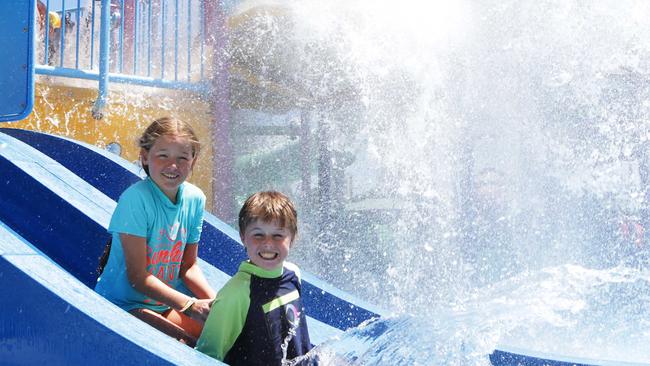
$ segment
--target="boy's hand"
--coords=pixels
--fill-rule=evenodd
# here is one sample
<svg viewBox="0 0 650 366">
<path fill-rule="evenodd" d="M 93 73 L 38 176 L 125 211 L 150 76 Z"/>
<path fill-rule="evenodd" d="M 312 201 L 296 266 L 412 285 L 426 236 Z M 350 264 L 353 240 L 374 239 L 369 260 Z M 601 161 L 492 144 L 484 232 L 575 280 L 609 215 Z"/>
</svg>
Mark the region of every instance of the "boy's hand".
<svg viewBox="0 0 650 366">
<path fill-rule="evenodd" d="M 187 315 L 196 320 L 202 323 L 204 323 L 208 317 L 211 305 L 212 305 L 213 299 L 199 299 L 187 310 Z"/>
</svg>

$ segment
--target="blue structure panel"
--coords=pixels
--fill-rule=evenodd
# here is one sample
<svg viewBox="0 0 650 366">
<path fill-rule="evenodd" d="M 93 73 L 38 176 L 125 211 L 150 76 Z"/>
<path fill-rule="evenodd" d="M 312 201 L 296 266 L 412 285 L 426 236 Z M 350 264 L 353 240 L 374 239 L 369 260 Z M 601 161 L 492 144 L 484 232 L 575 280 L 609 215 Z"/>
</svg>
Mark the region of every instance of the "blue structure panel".
<svg viewBox="0 0 650 366">
<path fill-rule="evenodd" d="M 140 178 L 101 154 L 89 154 L 88 149 L 80 144 L 55 136 L 26 130 L 6 128 L 1 128 L 1 132 L 20 140 L 40 151 L 75 173 L 75 174 L 101 191 L 107 196 L 116 201 L 124 190 L 140 179 Z"/>
<path fill-rule="evenodd" d="M 0 184 L 2 191 L 2 203 L 0 207 L 0 219 L 29 242 L 37 244 L 39 249 L 51 258 L 55 259 L 73 275 L 89 287 L 93 288 L 96 281 L 95 269 L 103 249 L 103 244 L 107 242 L 109 236 L 104 228 L 90 219 L 68 202 L 55 195 L 47 188 L 33 179 L 5 158 L 0 156 L 0 169 L 3 173 L 3 178 Z"/>
<path fill-rule="evenodd" d="M 30 114 L 33 107 L 34 93 L 34 28 L 35 0 L 14 0 L 0 2 L 0 48 L 3 52 L 0 62 L 0 89 L 4 95 L 0 99 L 0 122 L 20 120 Z"/>
<path fill-rule="evenodd" d="M 3 315 L 0 319 L 0 328 L 2 332 L 0 343 L 0 358 L 3 364 L 22 365 L 35 365 L 39 364 L 56 365 L 163 365 L 172 364 L 167 361 L 133 343 L 124 340 L 121 336 L 98 323 L 86 314 L 80 311 L 17 268 L 4 257 L 0 257 L 0 288 L 11 289 L 11 296 L 0 296 L 0 309 L 3 309 Z M 29 301 L 17 301 L 17 299 L 29 299 Z"/>
</svg>

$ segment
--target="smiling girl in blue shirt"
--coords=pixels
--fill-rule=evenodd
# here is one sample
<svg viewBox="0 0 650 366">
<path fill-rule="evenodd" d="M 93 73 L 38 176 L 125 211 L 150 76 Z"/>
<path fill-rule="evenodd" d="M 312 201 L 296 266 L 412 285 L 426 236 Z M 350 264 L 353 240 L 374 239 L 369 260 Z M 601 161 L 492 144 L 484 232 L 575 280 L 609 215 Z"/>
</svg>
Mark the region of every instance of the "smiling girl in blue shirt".
<svg viewBox="0 0 650 366">
<path fill-rule="evenodd" d="M 207 281 L 197 263 L 198 244 L 202 227 L 205 196 L 199 188 L 185 181 L 193 169 L 200 148 L 200 144 L 191 125 L 173 118 L 166 117 L 154 121 L 144 132 L 139 140 L 141 164 L 149 177 L 134 184 L 122 193 L 112 217 L 108 230 L 112 235 L 112 243 L 108 260 L 95 288 L 97 292 L 130 313 L 167 334 L 189 345 L 194 346 L 209 312 L 211 303 L 216 294 Z M 182 283 L 195 296 L 190 296 L 181 290 Z"/>
</svg>

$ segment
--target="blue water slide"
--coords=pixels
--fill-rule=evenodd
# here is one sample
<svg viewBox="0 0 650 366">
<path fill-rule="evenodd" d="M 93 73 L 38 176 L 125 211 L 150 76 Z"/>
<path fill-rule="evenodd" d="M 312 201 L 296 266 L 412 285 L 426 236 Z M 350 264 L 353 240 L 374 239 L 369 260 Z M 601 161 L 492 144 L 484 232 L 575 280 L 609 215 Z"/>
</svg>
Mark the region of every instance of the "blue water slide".
<svg viewBox="0 0 650 366">
<path fill-rule="evenodd" d="M 116 202 L 122 191 L 141 178 L 142 170 L 129 162 L 106 151 L 87 144 L 51 135 L 24 130 L 1 128 L 0 132 L 10 136 L 40 151 Z M 369 304 L 364 304 L 359 300 L 328 285 L 308 273 L 303 273 L 304 304 L 311 317 L 342 330 L 355 326 L 365 320 L 378 316 L 378 311 Z M 202 243 L 199 247 L 199 257 L 230 276 L 237 271 L 240 262 L 247 257 L 239 239 L 239 233 L 206 211 L 202 235 Z M 90 246 L 107 241 L 94 238 L 87 244 Z M 94 278 L 84 278 L 84 283 L 94 285 Z M 98 251 L 103 248 L 94 247 L 90 250 Z M 92 259 L 97 258 L 100 253 Z"/>
<path fill-rule="evenodd" d="M 141 177 L 141 169 L 110 153 L 92 146 L 65 138 L 30 131 L 0 128 L 0 284 L 7 294 L 0 299 L 2 314 L 0 318 L 0 360 L 9 364 L 34 364 L 47 362 L 57 364 L 188 364 L 199 365 L 214 361 L 147 326 L 92 291 L 96 279 L 95 268 L 108 236 L 106 228 L 120 192 Z M 381 315 L 382 311 L 305 273 L 304 278 L 305 300 L 313 342 L 318 344 L 367 319 Z M 236 231 L 207 212 L 200 248 L 200 263 L 210 283 L 218 289 L 236 270 L 238 264 L 245 256 Z M 560 357 L 521 350 L 502 348 L 489 355 L 494 366 L 519 365 L 526 366 L 613 365 L 618 363 Z"/>
<path fill-rule="evenodd" d="M 94 350 L 98 359 L 118 344 L 121 351 L 141 353 L 154 364 L 159 364 L 159 356 L 178 364 L 194 359 L 198 365 L 207 360 L 204 356 L 186 347 L 172 358 L 167 351 L 159 353 L 159 348 L 170 346 L 148 333 L 159 334 L 153 328 L 138 326 L 138 321 L 97 295 L 92 289 L 95 283 L 97 261 L 109 236 L 105 231 L 120 191 L 111 185 L 125 187 L 139 179 L 138 168 L 120 158 L 90 146 L 48 135 L 16 130 L 0 129 L 0 136 L 0 203 L 0 238 L 2 253 L 0 277 L 5 290 L 18 296 L 2 298 L 3 311 L 0 321 L 2 332 L 0 359 L 19 364 L 31 364 L 35 355 L 49 355 L 45 359 L 60 358 L 64 364 L 76 364 L 83 360 L 95 360 L 87 350 Z M 305 273 L 304 278 L 304 295 L 313 342 L 318 344 L 378 313 L 359 306 L 361 302 Z M 235 231 L 207 213 L 201 244 L 200 263 L 208 280 L 216 288 L 220 288 L 234 272 L 244 253 Z M 101 344 L 103 337 L 89 337 L 85 335 L 108 333 L 115 339 L 109 347 Z"/>
</svg>

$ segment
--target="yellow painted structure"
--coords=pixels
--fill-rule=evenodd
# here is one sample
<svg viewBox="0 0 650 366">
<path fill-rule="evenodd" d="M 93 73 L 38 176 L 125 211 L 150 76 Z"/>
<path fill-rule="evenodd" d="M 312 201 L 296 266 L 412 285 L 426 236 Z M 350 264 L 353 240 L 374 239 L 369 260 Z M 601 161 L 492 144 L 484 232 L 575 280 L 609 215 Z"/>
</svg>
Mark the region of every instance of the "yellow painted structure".
<svg viewBox="0 0 650 366">
<path fill-rule="evenodd" d="M 3 123 L 2 127 L 26 129 L 68 137 L 104 148 L 111 142 L 118 142 L 122 148 L 121 156 L 127 160 L 134 162 L 138 160 L 139 150 L 136 140 L 152 120 L 164 116 L 172 116 L 186 121 L 192 125 L 197 133 L 202 144 L 202 151 L 189 181 L 201 188 L 207 196 L 206 209 L 211 212 L 213 205 L 213 198 L 211 181 L 213 176 L 212 149 L 210 126 L 212 119 L 209 104 L 199 96 L 189 92 L 127 85 L 111 84 L 110 99 L 104 111 L 104 119 L 96 120 L 92 117 L 91 110 L 97 95 L 97 82 L 58 79 L 39 76 L 36 84 L 34 106 L 32 113 L 25 119 L 17 122 Z"/>
</svg>

